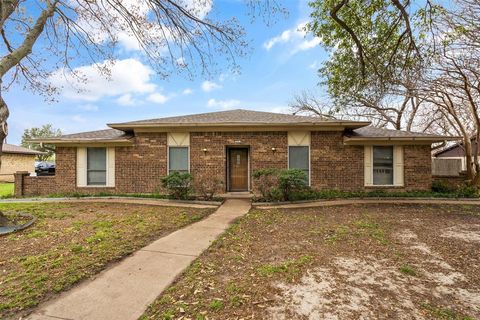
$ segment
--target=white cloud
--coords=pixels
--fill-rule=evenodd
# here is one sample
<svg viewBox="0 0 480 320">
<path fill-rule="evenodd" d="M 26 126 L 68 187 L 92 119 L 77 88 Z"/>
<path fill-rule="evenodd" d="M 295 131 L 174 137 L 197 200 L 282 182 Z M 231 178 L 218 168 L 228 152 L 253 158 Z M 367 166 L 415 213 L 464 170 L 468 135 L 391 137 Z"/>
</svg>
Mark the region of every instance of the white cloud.
<svg viewBox="0 0 480 320">
<path fill-rule="evenodd" d="M 300 23 L 295 27 L 284 31 L 279 35 L 272 38 L 264 42 L 263 47 L 268 51 L 272 49 L 275 46 L 283 44 L 288 44 L 290 49 L 290 54 L 294 54 L 298 52 L 308 50 L 313 48 L 320 44 L 321 42 L 320 38 L 316 37 L 312 37 L 306 33 L 304 29 L 306 24 L 307 23 Z"/>
<path fill-rule="evenodd" d="M 146 66 L 136 59 L 131 58 L 129 59 L 102 62 L 99 66 L 91 65 L 79 67 L 74 69 L 73 73 L 66 70 L 57 70 L 50 78 L 50 82 L 54 86 L 62 89 L 62 93 L 65 97 L 76 100 L 89 101 L 97 101 L 104 97 L 112 97 L 123 96 L 127 94 L 143 94 L 155 92 L 156 86 L 151 80 L 153 73 L 150 67 Z M 109 76 L 102 74 L 101 69 L 108 69 Z"/>
<path fill-rule="evenodd" d="M 148 101 L 159 104 L 164 104 L 168 99 L 168 97 L 159 93 L 151 93 L 147 98 Z"/>
<path fill-rule="evenodd" d="M 221 100 L 211 99 L 207 101 L 207 106 L 211 108 L 231 109 L 232 109 L 239 106 L 242 103 L 238 100 L 233 99 L 227 100 Z"/>
<path fill-rule="evenodd" d="M 214 82 L 210 81 L 207 80 L 202 83 L 201 87 L 204 92 L 209 92 L 213 90 L 221 88 L 222 86 Z"/>
<path fill-rule="evenodd" d="M 117 3 L 111 3 L 107 1 L 98 1 L 99 6 L 104 14 L 104 23 L 108 23 L 108 29 L 98 21 L 97 17 L 93 17 L 89 10 L 84 10 L 73 3 L 72 6 L 76 11 L 78 17 L 76 22 L 89 36 L 93 41 L 99 44 L 105 43 L 109 41 L 117 41 L 126 51 L 137 51 L 142 49 L 140 44 L 135 36 L 131 31 L 131 27 L 125 20 L 122 13 L 115 7 Z M 121 4 L 136 20 L 141 22 L 142 33 L 148 38 L 153 39 L 153 43 L 159 43 L 158 54 L 167 49 L 165 45 L 165 40 L 171 40 L 171 35 L 168 28 L 159 24 L 155 19 L 151 19 L 153 13 L 150 6 L 147 1 L 131 0 L 122 0 Z M 203 20 L 213 8 L 213 0 L 180 0 L 176 3 L 191 14 L 199 19 Z"/>
<path fill-rule="evenodd" d="M 187 88 L 183 90 L 182 94 L 185 95 L 189 95 L 193 93 L 193 90 L 191 88 Z"/>
<path fill-rule="evenodd" d="M 266 42 L 263 45 L 266 50 L 270 50 L 271 48 L 277 44 L 281 43 L 285 43 L 289 41 L 291 39 L 293 31 L 291 30 L 285 30 L 278 36 L 274 37 L 270 39 Z"/>
<path fill-rule="evenodd" d="M 137 102 L 132 96 L 132 95 L 128 93 L 126 94 L 125 94 L 116 99 L 116 101 L 119 105 L 126 106 L 133 106 L 138 103 Z"/>
</svg>

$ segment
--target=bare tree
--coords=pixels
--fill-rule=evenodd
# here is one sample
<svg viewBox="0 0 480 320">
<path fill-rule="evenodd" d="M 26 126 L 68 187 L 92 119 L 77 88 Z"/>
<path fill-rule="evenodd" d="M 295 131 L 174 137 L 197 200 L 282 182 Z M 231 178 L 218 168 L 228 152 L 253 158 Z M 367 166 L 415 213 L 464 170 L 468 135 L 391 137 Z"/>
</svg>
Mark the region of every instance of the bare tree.
<svg viewBox="0 0 480 320">
<path fill-rule="evenodd" d="M 236 68 L 235 57 L 245 55 L 248 46 L 244 39 L 244 32 L 235 18 L 225 21 L 210 20 L 208 13 L 212 5 L 212 0 L 43 0 L 0 0 L 0 42 L 2 46 L 2 55 L 0 59 L 0 165 L 1 163 L 1 147 L 8 132 L 7 125 L 9 109 L 2 95 L 14 83 L 23 85 L 25 89 L 29 89 L 49 97 L 57 92 L 58 88 L 53 87 L 48 80 L 53 71 L 70 73 L 82 81 L 88 81 L 85 76 L 74 70 L 73 66 L 86 62 L 95 65 L 101 74 L 108 77 L 115 60 L 120 54 L 118 48 L 120 40 L 127 39 L 135 44 L 159 75 L 165 77 L 175 71 L 185 71 L 191 74 L 199 72 L 211 72 L 216 70 L 219 61 L 224 61 L 230 68 Z M 268 15 L 282 10 L 275 0 L 246 0 L 247 5 L 256 14 Z"/>
</svg>

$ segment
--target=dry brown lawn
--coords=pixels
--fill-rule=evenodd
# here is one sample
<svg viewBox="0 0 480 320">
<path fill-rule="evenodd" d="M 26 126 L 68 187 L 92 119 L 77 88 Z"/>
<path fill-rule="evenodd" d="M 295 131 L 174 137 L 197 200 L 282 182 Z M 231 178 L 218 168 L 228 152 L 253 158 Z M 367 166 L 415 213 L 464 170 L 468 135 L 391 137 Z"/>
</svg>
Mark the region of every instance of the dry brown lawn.
<svg viewBox="0 0 480 320">
<path fill-rule="evenodd" d="M 99 272 L 112 263 L 119 260 L 154 240 L 186 225 L 201 219 L 213 211 L 213 209 L 200 209 L 112 203 L 90 203 L 44 203 L 22 204 L 0 204 L 0 209 L 8 214 L 16 211 L 32 213 L 38 217 L 37 222 L 31 227 L 20 232 L 0 237 L 0 319 L 17 318 L 31 310 L 35 306 L 55 294 L 69 288 L 74 284 Z"/>
<path fill-rule="evenodd" d="M 350 205 L 344 206 L 289 210 L 253 210 L 230 229 L 206 252 L 148 309 L 142 319 L 373 319 L 480 319 L 480 206 L 408 205 Z"/>
</svg>

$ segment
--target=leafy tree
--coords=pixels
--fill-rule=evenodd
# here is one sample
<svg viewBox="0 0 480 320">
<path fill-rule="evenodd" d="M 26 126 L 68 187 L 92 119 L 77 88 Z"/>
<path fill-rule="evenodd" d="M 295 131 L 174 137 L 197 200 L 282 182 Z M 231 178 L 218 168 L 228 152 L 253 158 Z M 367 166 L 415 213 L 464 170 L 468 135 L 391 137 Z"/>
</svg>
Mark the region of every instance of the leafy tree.
<svg viewBox="0 0 480 320">
<path fill-rule="evenodd" d="M 467 159 L 467 174 L 472 185 L 480 186 L 480 150 L 471 147 L 471 137 L 480 138 L 480 63 L 479 49 L 480 45 L 480 0 L 457 0 L 442 6 L 445 2 L 430 0 L 426 1 L 400 0 L 315 0 L 310 3 L 312 10 L 311 21 L 307 26 L 308 31 L 321 38 L 325 47 L 331 51 L 330 57 L 323 65 L 319 72 L 338 113 L 367 118 L 377 125 L 409 130 L 418 129 L 431 132 L 456 134 L 462 137 Z M 299 112 L 313 110 L 305 107 L 305 99 L 297 99 L 292 105 Z M 320 108 L 320 113 L 325 113 L 324 108 Z"/>
<path fill-rule="evenodd" d="M 142 58 L 146 59 L 162 78 L 174 72 L 187 72 L 190 76 L 200 72 L 207 73 L 216 72 L 220 64 L 224 64 L 233 69 L 237 68 L 236 57 L 245 55 L 249 47 L 244 38 L 244 31 L 235 18 L 228 20 L 211 19 L 209 12 L 213 4 L 212 0 L 90 0 L 41 0 L 1 0 L 0 5 L 0 42 L 2 46 L 0 61 L 0 162 L 1 165 L 1 147 L 7 134 L 8 105 L 1 94 L 15 84 L 21 84 L 25 88 L 44 95 L 49 98 L 59 90 L 49 82 L 49 75 L 56 71 L 60 74 L 71 73 L 79 80 L 84 82 L 88 81 L 84 74 L 74 70 L 74 66 L 88 63 L 96 66 L 101 74 L 108 78 L 113 65 L 122 54 L 122 50 L 118 50 L 120 39 L 126 39 L 143 53 Z M 261 15 L 267 18 L 273 13 L 284 11 L 274 0 L 245 0 L 253 15 Z"/>
<path fill-rule="evenodd" d="M 55 137 L 62 135 L 61 130 L 53 128 L 52 124 L 46 124 L 41 127 L 36 127 L 29 129 L 25 129 L 25 130 L 22 136 L 21 145 L 24 147 L 46 153 L 43 155 L 38 155 L 37 158 L 40 161 L 45 161 L 53 158 L 55 151 L 55 146 L 47 144 L 40 145 L 39 143 L 35 143 L 29 142 L 29 140 L 38 138 Z"/>
</svg>

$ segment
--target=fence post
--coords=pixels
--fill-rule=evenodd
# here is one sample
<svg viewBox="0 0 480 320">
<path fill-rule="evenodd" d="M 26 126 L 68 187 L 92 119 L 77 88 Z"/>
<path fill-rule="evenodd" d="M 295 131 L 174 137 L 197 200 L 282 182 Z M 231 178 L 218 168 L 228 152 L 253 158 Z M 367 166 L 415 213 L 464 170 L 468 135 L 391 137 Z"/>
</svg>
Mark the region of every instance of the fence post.
<svg viewBox="0 0 480 320">
<path fill-rule="evenodd" d="M 17 197 L 22 197 L 24 194 L 24 177 L 28 176 L 31 174 L 29 172 L 25 171 L 17 171 L 14 175 L 15 186 L 14 189 L 14 196 Z"/>
</svg>

